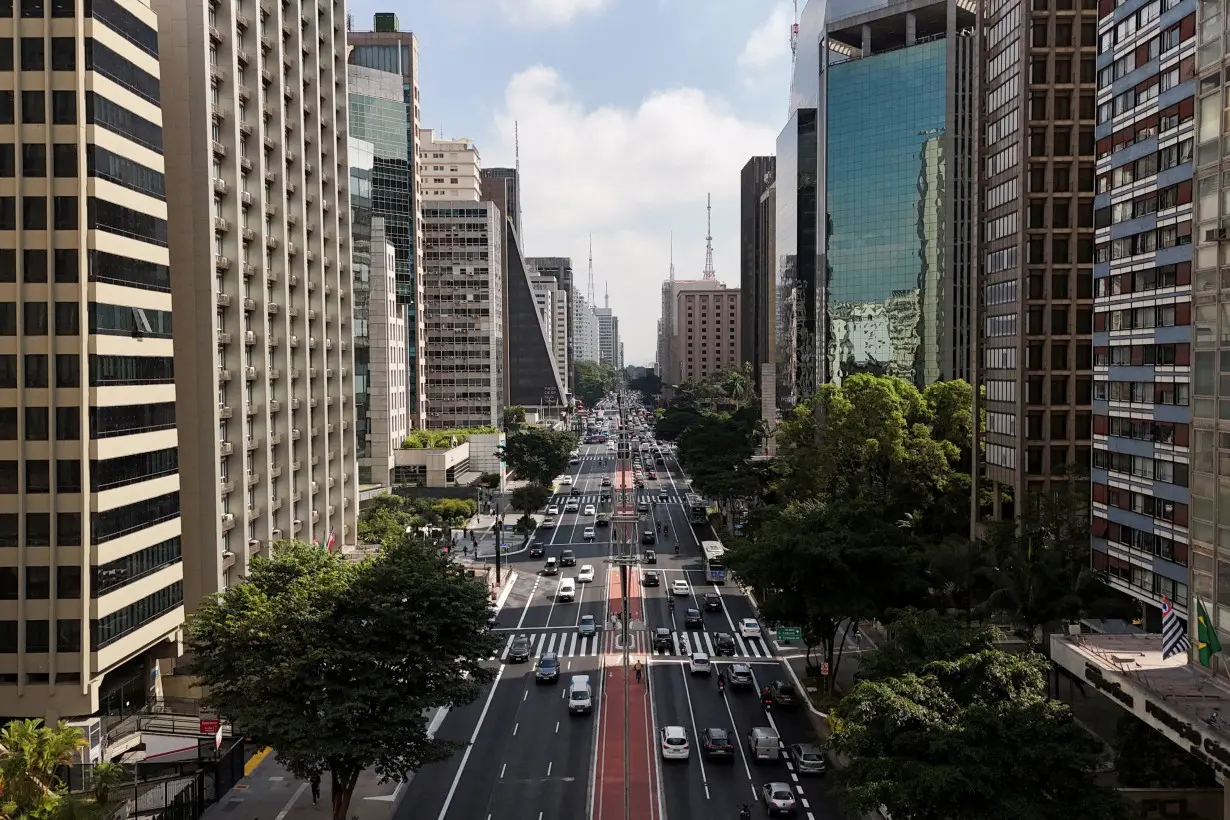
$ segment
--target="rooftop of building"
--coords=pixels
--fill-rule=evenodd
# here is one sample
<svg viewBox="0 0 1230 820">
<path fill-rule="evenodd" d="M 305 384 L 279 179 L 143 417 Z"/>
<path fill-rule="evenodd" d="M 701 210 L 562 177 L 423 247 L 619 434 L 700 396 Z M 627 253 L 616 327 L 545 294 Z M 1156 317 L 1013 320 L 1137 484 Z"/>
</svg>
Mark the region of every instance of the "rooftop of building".
<svg viewBox="0 0 1230 820">
<path fill-rule="evenodd" d="M 841 16 L 831 16 L 826 23 L 827 35 L 843 53 L 847 50 L 855 57 L 861 54 L 863 39 L 863 26 L 870 26 L 872 50 L 871 56 L 944 36 L 947 31 L 946 0 L 895 0 L 871 9 L 860 9 Z M 958 0 L 956 7 L 956 27 L 958 31 L 976 26 L 976 7 L 971 0 Z M 915 20 L 914 43 L 907 43 L 906 14 L 912 14 Z"/>
<path fill-rule="evenodd" d="M 1051 636 L 1051 654 L 1054 661 L 1127 709 L 1148 714 L 1194 745 L 1201 746 L 1214 757 L 1205 738 L 1212 734 L 1224 749 L 1230 750 L 1230 682 L 1189 661 L 1185 652 L 1166 659 L 1162 658 L 1162 636 L 1158 634 L 1078 634 Z M 1223 752 L 1227 759 L 1222 765 L 1230 764 L 1230 752 Z M 1135 704 L 1136 697 L 1141 697 L 1146 703 Z M 1214 660 L 1225 669 L 1224 659 Z"/>
</svg>

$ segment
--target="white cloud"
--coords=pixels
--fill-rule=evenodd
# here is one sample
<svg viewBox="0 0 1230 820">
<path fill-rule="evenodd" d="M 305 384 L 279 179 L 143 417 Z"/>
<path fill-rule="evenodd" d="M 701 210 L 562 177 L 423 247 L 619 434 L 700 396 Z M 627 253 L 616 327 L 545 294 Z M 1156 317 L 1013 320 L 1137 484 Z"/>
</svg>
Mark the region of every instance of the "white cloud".
<svg viewBox="0 0 1230 820">
<path fill-rule="evenodd" d="M 527 25 L 537 24 L 556 25 L 566 24 L 576 17 L 586 13 L 592 13 L 598 11 L 606 5 L 609 0 L 499 0 L 502 7 L 516 24 Z"/>
<path fill-rule="evenodd" d="M 751 69 L 761 69 L 772 65 L 790 55 L 790 27 L 793 22 L 793 13 L 790 4 L 783 2 L 774 6 L 768 18 L 751 33 L 738 59 L 739 65 Z"/>
<path fill-rule="evenodd" d="M 526 252 L 532 256 L 572 256 L 579 287 L 585 292 L 587 235 L 594 236 L 596 294 L 601 304 L 605 281 L 610 283 L 611 305 L 619 317 L 628 363 L 653 362 L 661 283 L 668 274 L 670 236 L 674 232 L 677 275 L 679 279 L 698 278 L 704 261 L 705 195 L 713 192 L 715 251 L 719 278 L 737 287 L 739 171 L 752 155 L 773 153 L 776 127 L 742 120 L 717 100 L 696 89 L 682 88 L 651 93 L 635 108 L 588 108 L 576 100 L 555 70 L 540 65 L 513 76 L 506 90 L 504 110 L 496 114 L 495 145 L 481 145 L 486 165 L 512 164 L 513 119 L 519 122 L 523 222 Z"/>
</svg>

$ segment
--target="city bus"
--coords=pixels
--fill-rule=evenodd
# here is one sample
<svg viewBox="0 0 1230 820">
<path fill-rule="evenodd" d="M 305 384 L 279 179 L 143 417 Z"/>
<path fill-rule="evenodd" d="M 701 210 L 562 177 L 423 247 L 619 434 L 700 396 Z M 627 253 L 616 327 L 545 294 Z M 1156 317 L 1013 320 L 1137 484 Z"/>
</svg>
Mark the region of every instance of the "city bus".
<svg viewBox="0 0 1230 820">
<path fill-rule="evenodd" d="M 690 493 L 686 495 L 685 506 L 691 524 L 701 524 L 708 523 L 708 506 L 704 499 L 695 494 Z"/>
<path fill-rule="evenodd" d="M 726 551 L 720 541 L 707 541 L 701 541 L 701 547 L 705 563 L 705 577 L 710 583 L 725 584 L 727 573 L 724 562 L 724 558 Z"/>
</svg>

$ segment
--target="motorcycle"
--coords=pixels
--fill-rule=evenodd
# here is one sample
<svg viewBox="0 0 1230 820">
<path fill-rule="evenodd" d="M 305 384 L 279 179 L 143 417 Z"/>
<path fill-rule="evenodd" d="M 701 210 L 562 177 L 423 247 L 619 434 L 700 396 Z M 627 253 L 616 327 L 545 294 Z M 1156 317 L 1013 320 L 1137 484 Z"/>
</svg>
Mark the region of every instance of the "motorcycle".
<svg viewBox="0 0 1230 820">
<path fill-rule="evenodd" d="M 740 807 L 739 814 L 739 820 L 751 820 L 752 816 L 751 810 L 750 806 L 745 804 Z"/>
</svg>

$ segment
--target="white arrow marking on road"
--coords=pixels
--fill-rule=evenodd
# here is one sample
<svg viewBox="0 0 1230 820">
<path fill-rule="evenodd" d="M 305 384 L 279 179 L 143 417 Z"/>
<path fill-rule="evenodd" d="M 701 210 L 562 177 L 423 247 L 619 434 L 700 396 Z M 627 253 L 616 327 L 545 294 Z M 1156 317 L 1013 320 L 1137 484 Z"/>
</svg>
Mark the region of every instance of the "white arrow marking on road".
<svg viewBox="0 0 1230 820">
<path fill-rule="evenodd" d="M 393 793 L 389 795 L 366 797 L 364 799 L 369 801 L 388 802 L 394 802 L 398 796 L 404 785 L 404 782 L 398 782 Z"/>
</svg>

